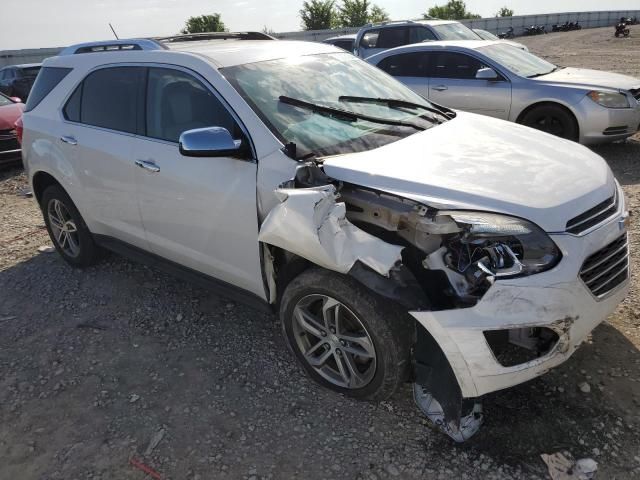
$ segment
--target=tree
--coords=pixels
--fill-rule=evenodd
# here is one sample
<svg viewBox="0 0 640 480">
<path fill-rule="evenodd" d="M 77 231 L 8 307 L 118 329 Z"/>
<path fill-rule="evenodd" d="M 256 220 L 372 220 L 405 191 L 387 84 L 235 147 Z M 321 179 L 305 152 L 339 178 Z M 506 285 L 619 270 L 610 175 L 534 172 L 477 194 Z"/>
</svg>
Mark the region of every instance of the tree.
<svg viewBox="0 0 640 480">
<path fill-rule="evenodd" d="M 512 17 L 514 14 L 514 10 L 508 8 L 507 6 L 503 7 L 496 13 L 496 17 Z"/>
<path fill-rule="evenodd" d="M 302 22 L 302 26 L 304 30 L 319 30 L 332 28 L 335 24 L 336 17 L 335 4 L 335 0 L 312 0 L 303 2 L 303 8 L 299 11 Z"/>
<path fill-rule="evenodd" d="M 276 34 L 275 30 L 271 29 L 273 28 L 268 27 L 265 25 L 262 30 L 262 33 L 264 33 L 268 35 L 275 36 Z"/>
<path fill-rule="evenodd" d="M 377 6 L 379 5 L 374 5 L 371 10 L 369 14 L 369 22 L 374 23 L 389 21 L 390 17 L 384 8 Z"/>
<path fill-rule="evenodd" d="M 425 18 L 432 17 L 442 19 L 450 19 L 454 20 L 476 18 L 481 18 L 481 16 L 467 11 L 465 2 L 461 0 L 450 0 L 445 6 L 435 6 L 429 9 L 427 13 L 422 16 Z"/>
<path fill-rule="evenodd" d="M 369 9 L 371 5 L 368 0 L 343 0 L 342 4 L 338 9 L 338 13 L 339 23 L 341 27 L 359 27 L 368 23 L 369 21 Z"/>
<path fill-rule="evenodd" d="M 204 15 L 193 17 L 191 17 L 186 21 L 185 26 L 180 32 L 184 34 L 214 32 L 222 32 L 226 31 L 225 26 L 221 19 L 221 15 L 218 13 L 210 15 Z"/>
</svg>

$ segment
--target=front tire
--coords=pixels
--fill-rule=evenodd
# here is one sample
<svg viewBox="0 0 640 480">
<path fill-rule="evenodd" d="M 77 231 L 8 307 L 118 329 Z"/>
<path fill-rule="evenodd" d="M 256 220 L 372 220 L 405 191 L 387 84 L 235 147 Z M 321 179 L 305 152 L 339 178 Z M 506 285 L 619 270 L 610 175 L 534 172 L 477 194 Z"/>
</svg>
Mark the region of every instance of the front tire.
<svg viewBox="0 0 640 480">
<path fill-rule="evenodd" d="M 318 383 L 330 389 L 357 399 L 377 401 L 389 398 L 407 377 L 413 334 L 414 323 L 398 306 L 373 293 L 353 278 L 323 269 L 313 268 L 302 273 L 287 286 L 280 305 L 280 317 L 285 338 L 289 346 L 308 375 Z"/>
<path fill-rule="evenodd" d="M 533 108 L 525 114 L 521 121 L 522 124 L 541 131 L 566 139 L 574 141 L 578 141 L 578 125 L 573 115 L 562 107 L 550 104 L 537 106 Z"/>
<path fill-rule="evenodd" d="M 102 256 L 102 251 L 95 243 L 91 234 L 82 217 L 69 196 L 62 188 L 55 184 L 46 188 L 42 196 L 41 206 L 47 230 L 55 248 L 65 261 L 72 266 L 79 268 L 91 266 L 98 262 Z"/>
</svg>

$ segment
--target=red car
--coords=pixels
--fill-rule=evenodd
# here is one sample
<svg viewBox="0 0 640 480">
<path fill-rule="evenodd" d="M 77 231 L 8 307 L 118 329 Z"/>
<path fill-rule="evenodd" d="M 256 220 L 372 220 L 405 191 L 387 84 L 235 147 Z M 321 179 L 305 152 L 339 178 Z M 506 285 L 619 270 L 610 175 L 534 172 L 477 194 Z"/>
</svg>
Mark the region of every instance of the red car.
<svg viewBox="0 0 640 480">
<path fill-rule="evenodd" d="M 16 129 L 16 123 L 22 116 L 24 105 L 19 98 L 13 97 L 8 97 L 0 93 L 0 167 L 8 164 L 17 162 L 21 160 L 21 152 Z"/>
</svg>

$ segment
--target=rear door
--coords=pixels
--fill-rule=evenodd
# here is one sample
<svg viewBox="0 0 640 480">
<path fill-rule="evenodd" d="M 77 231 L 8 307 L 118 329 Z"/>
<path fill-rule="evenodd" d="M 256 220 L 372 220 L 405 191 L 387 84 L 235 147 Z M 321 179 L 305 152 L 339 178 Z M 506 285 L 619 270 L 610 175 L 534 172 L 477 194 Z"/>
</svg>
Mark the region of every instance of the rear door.
<svg viewBox="0 0 640 480">
<path fill-rule="evenodd" d="M 135 171 L 141 213 L 150 247 L 153 252 L 167 259 L 252 292 L 264 298 L 258 239 L 258 224 L 256 194 L 257 164 L 255 160 L 230 157 L 187 157 L 180 154 L 178 144 L 179 137 L 184 132 L 195 128 L 218 127 L 226 128 L 234 138 L 248 143 L 249 139 L 234 115 L 213 89 L 201 78 L 189 71 L 174 67 L 150 67 L 147 80 L 144 134 L 135 139 L 134 158 L 143 165 Z"/>
<path fill-rule="evenodd" d="M 429 92 L 429 80 L 427 76 L 428 68 L 427 62 L 429 58 L 425 52 L 411 52 L 388 56 L 380 61 L 377 66 L 381 69 L 412 89 L 412 90 L 425 98 L 428 98 Z"/>
<path fill-rule="evenodd" d="M 496 80 L 483 80 L 475 78 L 477 71 L 481 68 L 487 67 L 481 61 L 470 55 L 458 52 L 430 52 L 429 89 L 429 100 L 448 107 L 503 119 L 508 119 L 511 105 L 511 83 L 501 76 Z"/>
<path fill-rule="evenodd" d="M 58 141 L 62 155 L 59 167 L 64 173 L 65 167 L 63 159 L 71 164 L 67 171 L 78 176 L 78 182 L 85 194 L 79 205 L 81 212 L 87 211 L 86 217 L 95 223 L 91 227 L 95 233 L 111 236 L 141 248 L 148 248 L 138 206 L 135 185 L 136 168 L 133 155 L 133 139 L 140 121 L 140 104 L 146 69 L 139 67 L 117 66 L 97 70 L 88 74 L 69 98 L 62 112 L 66 120 L 61 127 L 61 135 Z"/>
</svg>

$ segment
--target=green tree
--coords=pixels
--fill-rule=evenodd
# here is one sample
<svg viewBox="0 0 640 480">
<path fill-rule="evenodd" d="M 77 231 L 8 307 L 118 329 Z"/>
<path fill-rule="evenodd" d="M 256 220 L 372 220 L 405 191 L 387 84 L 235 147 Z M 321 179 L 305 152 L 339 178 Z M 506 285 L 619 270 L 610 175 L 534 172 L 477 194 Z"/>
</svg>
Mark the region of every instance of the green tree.
<svg viewBox="0 0 640 480">
<path fill-rule="evenodd" d="M 369 21 L 369 10 L 371 6 L 368 0 L 343 0 L 342 5 L 338 9 L 338 13 L 339 25 L 342 27 L 359 27 L 368 23 Z"/>
<path fill-rule="evenodd" d="M 496 17 L 510 17 L 514 15 L 514 10 L 508 8 L 507 6 L 503 7 L 496 13 Z"/>
<path fill-rule="evenodd" d="M 432 17 L 442 19 L 450 19 L 454 20 L 476 18 L 481 18 L 481 16 L 467 11 L 465 2 L 461 0 L 449 0 L 448 4 L 441 6 L 436 6 L 429 8 L 428 13 L 423 15 L 424 18 Z"/>
<path fill-rule="evenodd" d="M 210 15 L 204 15 L 193 17 L 191 17 L 186 21 L 185 26 L 180 32 L 184 34 L 212 32 L 222 32 L 226 31 L 225 26 L 221 19 L 221 15 L 218 13 Z"/>
<path fill-rule="evenodd" d="M 302 8 L 299 12 L 302 22 L 302 28 L 305 30 L 319 30 L 332 28 L 336 22 L 335 0 L 310 0 L 304 2 Z"/>
<path fill-rule="evenodd" d="M 387 21 L 391 20 L 385 9 L 377 5 L 374 5 L 371 10 L 369 14 L 369 22 L 375 23 Z"/>
</svg>

